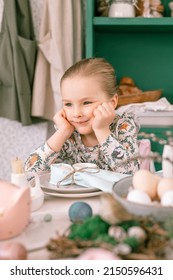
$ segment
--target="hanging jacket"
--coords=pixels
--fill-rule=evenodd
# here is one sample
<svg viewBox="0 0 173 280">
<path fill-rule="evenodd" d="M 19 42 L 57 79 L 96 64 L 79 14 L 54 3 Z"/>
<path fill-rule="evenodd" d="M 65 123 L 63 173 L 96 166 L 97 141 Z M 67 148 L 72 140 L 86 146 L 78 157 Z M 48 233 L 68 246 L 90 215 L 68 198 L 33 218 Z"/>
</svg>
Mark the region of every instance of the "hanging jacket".
<svg viewBox="0 0 173 280">
<path fill-rule="evenodd" d="M 13 120 L 16 120 L 20 122 L 24 125 L 28 125 L 32 123 L 31 114 L 31 109 L 32 89 L 37 47 L 36 42 L 34 39 L 34 33 L 32 21 L 30 5 L 28 0 L 4 0 L 4 7 L 1 31 L 0 36 L 0 116 Z"/>
<path fill-rule="evenodd" d="M 82 0 L 44 0 L 43 8 L 43 12 L 39 34 L 38 51 L 34 77 L 32 108 L 32 116 L 51 120 L 56 112 L 60 109 L 62 105 L 60 93 L 60 80 L 65 70 L 71 66 L 74 63 L 82 58 L 82 43 L 83 45 L 82 28 L 83 24 L 82 17 Z"/>
</svg>

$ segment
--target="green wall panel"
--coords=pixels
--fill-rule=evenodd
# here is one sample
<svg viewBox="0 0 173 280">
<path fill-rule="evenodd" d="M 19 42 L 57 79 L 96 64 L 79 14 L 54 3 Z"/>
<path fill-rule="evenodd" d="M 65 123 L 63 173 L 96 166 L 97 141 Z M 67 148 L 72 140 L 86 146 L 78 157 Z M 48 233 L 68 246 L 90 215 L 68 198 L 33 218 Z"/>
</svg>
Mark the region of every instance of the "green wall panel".
<svg viewBox="0 0 173 280">
<path fill-rule="evenodd" d="M 129 33 L 131 34 L 125 32 L 121 33 L 117 32 L 116 33 L 106 32 L 95 32 L 95 39 L 94 56 L 98 56 L 105 57 L 113 65 L 116 70 L 118 79 L 119 79 L 123 76 L 129 76 L 133 78 L 138 86 L 144 91 L 149 90 L 159 89 L 163 89 L 163 96 L 166 96 L 170 102 L 173 102 L 173 34 L 167 33 L 137 33 Z"/>
</svg>

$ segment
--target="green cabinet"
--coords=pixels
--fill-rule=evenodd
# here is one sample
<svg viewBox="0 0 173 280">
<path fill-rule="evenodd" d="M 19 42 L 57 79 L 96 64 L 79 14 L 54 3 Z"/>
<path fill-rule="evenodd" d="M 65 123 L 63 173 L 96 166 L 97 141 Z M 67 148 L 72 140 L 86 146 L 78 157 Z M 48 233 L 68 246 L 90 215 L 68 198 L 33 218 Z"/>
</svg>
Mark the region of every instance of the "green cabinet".
<svg viewBox="0 0 173 280">
<path fill-rule="evenodd" d="M 166 96 L 169 101 L 173 104 L 173 18 L 169 16 L 171 15 L 167 4 L 172 1 L 164 0 L 163 2 L 165 9 L 165 16 L 162 18 L 117 18 L 101 17 L 97 16 L 97 1 L 91 0 L 87 0 L 86 11 L 86 57 L 104 57 L 113 65 L 117 73 L 117 80 L 124 76 L 129 76 L 134 79 L 138 87 L 144 91 L 158 89 L 163 89 L 163 96 Z"/>
<path fill-rule="evenodd" d="M 165 8 L 164 18 L 144 18 L 140 17 L 132 18 L 118 18 L 100 17 L 97 13 L 97 0 L 87 0 L 86 5 L 86 57 L 103 57 L 109 61 L 114 67 L 116 71 L 118 81 L 124 76 L 132 77 L 136 83 L 136 85 L 144 91 L 150 90 L 161 89 L 163 90 L 163 95 L 167 98 L 169 102 L 173 103 L 173 17 L 170 17 L 170 11 L 168 5 L 169 1 L 167 0 L 161 1 Z M 168 128 L 164 127 L 151 127 L 151 123 L 149 127 L 141 128 L 141 131 L 154 132 L 159 137 L 164 137 L 164 133 Z M 163 148 L 160 144 L 152 143 L 152 150 L 157 151 L 161 153 Z M 156 169 L 161 169 L 161 164 L 156 164 Z M 173 130 L 173 123 L 171 128 L 169 126 L 169 130 Z"/>
</svg>

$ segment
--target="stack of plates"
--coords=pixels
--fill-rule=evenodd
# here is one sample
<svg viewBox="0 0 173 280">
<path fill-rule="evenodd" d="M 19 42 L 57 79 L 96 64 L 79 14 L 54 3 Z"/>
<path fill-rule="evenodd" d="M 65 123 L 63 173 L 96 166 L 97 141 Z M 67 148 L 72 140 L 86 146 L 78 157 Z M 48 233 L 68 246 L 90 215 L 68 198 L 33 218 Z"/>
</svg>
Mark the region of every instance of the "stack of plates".
<svg viewBox="0 0 173 280">
<path fill-rule="evenodd" d="M 92 197 L 100 195 L 103 192 L 97 188 L 89 187 L 85 187 L 74 184 L 62 186 L 58 186 L 58 187 L 49 183 L 50 179 L 50 173 L 46 173 L 39 176 L 40 178 L 40 185 L 42 189 L 44 192 L 45 193 L 52 196 L 62 197 L 71 198 L 75 198 Z"/>
</svg>

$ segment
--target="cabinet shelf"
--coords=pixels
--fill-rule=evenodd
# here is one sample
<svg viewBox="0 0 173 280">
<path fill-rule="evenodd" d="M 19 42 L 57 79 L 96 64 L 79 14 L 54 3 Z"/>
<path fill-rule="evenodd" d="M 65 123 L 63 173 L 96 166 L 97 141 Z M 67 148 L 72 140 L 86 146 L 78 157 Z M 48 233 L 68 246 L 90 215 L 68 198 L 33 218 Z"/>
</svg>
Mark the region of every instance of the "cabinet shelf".
<svg viewBox="0 0 173 280">
<path fill-rule="evenodd" d="M 86 57 L 103 57 L 113 65 L 116 71 L 118 81 L 124 76 L 128 76 L 133 78 L 137 86 L 144 91 L 162 89 L 164 94 L 162 96 L 167 98 L 169 102 L 173 103 L 173 81 L 172 77 L 173 69 L 173 17 L 170 17 L 170 11 L 168 5 L 171 0 L 162 0 L 165 10 L 164 17 L 158 18 L 145 18 L 141 17 L 127 18 L 121 18 L 99 17 L 97 11 L 97 0 L 87 0 L 86 15 Z"/>
<path fill-rule="evenodd" d="M 94 30 L 99 31 L 99 30 L 104 31 L 104 30 L 111 31 L 117 31 L 122 32 L 123 30 L 126 32 L 128 31 L 133 32 L 137 31 L 144 32 L 173 32 L 173 18 L 169 17 L 157 18 L 119 18 L 99 17 L 94 17 L 93 20 L 93 26 Z"/>
</svg>

